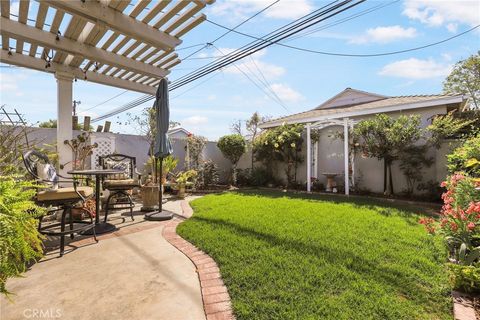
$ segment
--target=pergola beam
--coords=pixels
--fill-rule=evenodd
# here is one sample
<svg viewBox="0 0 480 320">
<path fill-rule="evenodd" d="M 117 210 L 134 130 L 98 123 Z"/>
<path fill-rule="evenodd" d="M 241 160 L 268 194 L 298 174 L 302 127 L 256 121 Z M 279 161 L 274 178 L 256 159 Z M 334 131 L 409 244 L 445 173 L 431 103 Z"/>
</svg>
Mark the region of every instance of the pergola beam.
<svg viewBox="0 0 480 320">
<path fill-rule="evenodd" d="M 169 72 L 163 69 L 154 67 L 150 65 L 112 53 L 102 49 L 92 46 L 83 44 L 76 41 L 61 37 L 60 40 L 56 40 L 56 35 L 5 18 L 1 17 L 0 24 L 2 25 L 1 34 L 10 37 L 23 40 L 30 43 L 57 50 L 77 56 L 82 56 L 88 59 L 124 69 L 136 72 L 153 77 L 161 78 L 166 76 Z"/>
<path fill-rule="evenodd" d="M 154 87 L 118 78 L 115 78 L 90 71 L 85 72 L 79 68 L 75 68 L 52 62 L 51 61 L 49 69 L 45 67 L 45 61 L 30 56 L 14 53 L 11 55 L 5 50 L 0 50 L 0 62 L 9 64 L 36 70 L 44 72 L 53 73 L 59 72 L 71 74 L 78 79 L 84 80 L 92 82 L 129 90 L 149 94 L 155 94 L 156 88 Z"/>
<path fill-rule="evenodd" d="M 119 32 L 135 39 L 141 39 L 146 43 L 158 48 L 169 49 L 177 46 L 182 42 L 178 38 L 174 37 L 126 15 L 121 12 L 111 8 L 96 0 L 76 1 L 42 0 L 51 6 L 69 13 L 83 18 L 93 23 L 100 21 L 112 30 Z"/>
</svg>

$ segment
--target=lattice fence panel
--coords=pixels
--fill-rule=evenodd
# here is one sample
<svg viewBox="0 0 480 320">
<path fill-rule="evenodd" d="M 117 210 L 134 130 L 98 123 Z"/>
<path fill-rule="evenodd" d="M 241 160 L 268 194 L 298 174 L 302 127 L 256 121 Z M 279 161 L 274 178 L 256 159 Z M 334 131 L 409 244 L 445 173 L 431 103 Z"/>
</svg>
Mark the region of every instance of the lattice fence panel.
<svg viewBox="0 0 480 320">
<path fill-rule="evenodd" d="M 94 149 L 93 150 L 91 158 L 91 169 L 95 169 L 99 168 L 99 162 L 98 160 L 100 156 L 103 156 L 114 153 L 115 149 L 115 138 L 111 137 L 101 137 L 91 136 L 91 143 L 97 143 L 98 147 Z"/>
</svg>

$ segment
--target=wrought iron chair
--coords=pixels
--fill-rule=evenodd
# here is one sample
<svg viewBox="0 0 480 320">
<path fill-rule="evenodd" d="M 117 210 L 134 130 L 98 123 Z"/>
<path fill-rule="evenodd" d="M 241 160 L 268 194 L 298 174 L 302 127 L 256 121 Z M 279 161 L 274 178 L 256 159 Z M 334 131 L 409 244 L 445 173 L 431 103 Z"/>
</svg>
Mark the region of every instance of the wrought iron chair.
<svg viewBox="0 0 480 320">
<path fill-rule="evenodd" d="M 137 158 L 122 154 L 112 154 L 99 157 L 99 165 L 104 169 L 114 169 L 123 171 L 121 173 L 107 176 L 102 179 L 102 185 L 104 190 L 108 190 L 110 192 L 105 207 L 105 222 L 107 222 L 108 213 L 112 210 L 116 210 L 129 209 L 132 221 L 134 221 L 133 210 L 135 205 L 129 192 L 133 190 L 136 187 L 140 187 L 141 174 L 136 171 L 136 159 Z"/>
<path fill-rule="evenodd" d="M 23 160 L 28 173 L 39 183 L 45 185 L 45 188 L 39 188 L 35 197 L 35 200 L 39 205 L 47 207 L 58 207 L 48 211 L 47 215 L 51 215 L 56 212 L 62 210 L 61 222 L 42 225 L 45 215 L 39 218 L 38 230 L 41 234 L 60 237 L 60 256 L 64 256 L 65 240 L 65 236 L 70 235 L 71 239 L 74 239 L 74 234 L 91 229 L 93 230 L 93 236 L 96 242 L 98 242 L 95 232 L 95 227 L 94 214 L 88 210 L 84 210 L 89 214 L 90 221 L 74 220 L 72 213 L 72 208 L 79 203 L 83 203 L 94 194 L 93 188 L 85 186 L 78 186 L 78 181 L 71 178 L 62 176 L 56 172 L 54 166 L 50 164 L 48 157 L 44 154 L 34 150 L 23 153 Z M 73 187 L 58 187 L 58 183 L 68 183 L 73 184 Z M 67 216 L 68 214 L 69 230 L 65 230 Z M 74 224 L 81 224 L 82 226 L 74 228 Z M 57 230 L 60 225 L 60 231 Z M 58 180 L 62 178 L 66 180 Z"/>
</svg>

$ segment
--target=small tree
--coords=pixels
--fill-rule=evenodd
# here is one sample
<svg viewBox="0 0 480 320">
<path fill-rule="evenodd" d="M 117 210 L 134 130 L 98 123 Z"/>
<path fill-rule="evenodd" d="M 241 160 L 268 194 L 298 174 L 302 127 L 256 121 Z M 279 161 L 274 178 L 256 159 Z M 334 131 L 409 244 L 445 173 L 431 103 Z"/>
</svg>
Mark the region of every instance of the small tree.
<svg viewBox="0 0 480 320">
<path fill-rule="evenodd" d="M 407 188 L 405 192 L 408 196 L 412 195 L 418 183 L 422 182 L 423 178 L 423 168 L 430 167 L 433 163 L 433 158 L 427 157 L 428 145 L 424 144 L 425 145 L 412 145 L 404 149 L 399 156 L 400 163 L 400 167 L 406 179 L 407 183 Z"/>
<path fill-rule="evenodd" d="M 260 124 L 266 120 L 266 118 L 265 117 L 261 117 L 259 113 L 258 112 L 254 112 L 250 118 L 250 119 L 246 121 L 246 128 L 247 130 L 250 134 L 250 145 L 252 150 L 251 155 L 251 167 L 253 170 L 254 164 L 254 142 L 260 131 Z"/>
<path fill-rule="evenodd" d="M 273 160 L 282 161 L 286 163 L 287 187 L 288 187 L 295 182 L 295 170 L 298 164 L 303 160 L 300 154 L 303 141 L 302 134 L 304 127 L 302 124 L 283 124 L 280 126 L 269 129 L 260 134 L 255 141 L 255 158 L 263 162 L 271 174 Z"/>
<path fill-rule="evenodd" d="M 207 142 L 206 138 L 202 136 L 198 136 L 192 134 L 192 135 L 188 136 L 187 141 L 187 151 L 188 151 L 186 156 L 189 167 L 194 168 L 192 169 L 198 170 L 202 159 L 202 152 Z"/>
<path fill-rule="evenodd" d="M 422 131 L 420 128 L 420 116 L 409 116 L 401 115 L 396 120 L 385 114 L 378 114 L 376 117 L 359 122 L 354 129 L 354 134 L 359 141 L 359 147 L 366 156 L 378 159 L 384 161 L 384 194 L 394 194 L 391 167 L 394 161 L 399 159 L 399 156 L 406 150 L 416 143 L 422 137 Z"/>
<path fill-rule="evenodd" d="M 450 112 L 444 115 L 438 115 L 434 117 L 431 124 L 427 127 L 427 131 L 430 133 L 430 137 L 428 139 L 429 144 L 438 149 L 446 139 L 458 138 L 464 131 L 469 132 L 473 132 L 473 126 L 470 126 L 477 120 L 473 119 L 464 119 L 459 117 L 455 117 L 455 114 L 459 114 L 454 112 Z"/>
<path fill-rule="evenodd" d="M 462 60 L 456 63 L 452 71 L 444 82 L 444 93 L 462 94 L 467 94 L 470 98 L 472 109 L 480 110 L 480 51 L 464 60 Z"/>
<path fill-rule="evenodd" d="M 236 120 L 231 124 L 230 128 L 231 132 L 235 134 L 239 134 L 239 135 L 243 136 L 243 131 L 242 120 Z"/>
<path fill-rule="evenodd" d="M 241 135 L 237 134 L 232 134 L 230 135 L 226 135 L 220 138 L 217 144 L 218 147 L 221 151 L 224 156 L 232 162 L 233 168 L 232 173 L 232 177 L 233 185 L 236 185 L 236 167 L 239 160 L 241 156 L 245 153 L 246 145 L 245 139 Z"/>
<path fill-rule="evenodd" d="M 147 107 L 142 110 L 141 114 L 137 115 L 132 115 L 131 113 L 127 113 L 128 117 L 126 124 L 136 129 L 137 133 L 145 138 L 149 145 L 149 149 L 150 161 L 148 162 L 151 166 L 150 169 L 152 173 L 155 171 L 154 164 L 155 163 L 153 153 L 156 132 L 155 111 L 154 107 Z M 180 126 L 180 122 L 170 121 L 169 126 L 169 130 L 174 128 Z"/>
<path fill-rule="evenodd" d="M 480 133 L 477 133 L 477 135 L 466 140 L 462 145 L 455 149 L 452 153 L 447 156 L 448 162 L 448 168 L 451 173 L 460 172 L 464 172 L 474 177 L 480 178 Z"/>
</svg>

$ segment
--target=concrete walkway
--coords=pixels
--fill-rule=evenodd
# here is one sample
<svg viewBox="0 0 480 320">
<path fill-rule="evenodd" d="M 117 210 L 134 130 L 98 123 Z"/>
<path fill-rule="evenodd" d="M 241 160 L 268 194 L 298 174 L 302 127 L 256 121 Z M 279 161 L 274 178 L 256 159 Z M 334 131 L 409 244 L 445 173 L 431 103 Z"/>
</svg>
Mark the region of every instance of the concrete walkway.
<svg viewBox="0 0 480 320">
<path fill-rule="evenodd" d="M 55 251 L 46 256 L 42 261 L 36 264 L 25 274 L 25 278 L 11 279 L 8 283 L 8 289 L 16 294 L 13 303 L 8 302 L 4 297 L 0 298 L 0 320 L 21 319 L 109 319 L 157 319 L 174 320 L 205 319 L 199 279 L 194 266 L 190 260 L 166 241 L 161 235 L 166 222 L 145 222 L 140 214 L 135 217 L 135 221 L 118 225 L 120 231 L 100 237 L 98 245 L 89 238 L 73 243 L 77 248 L 60 259 Z M 181 214 L 180 200 L 166 203 L 165 208 Z"/>
</svg>

